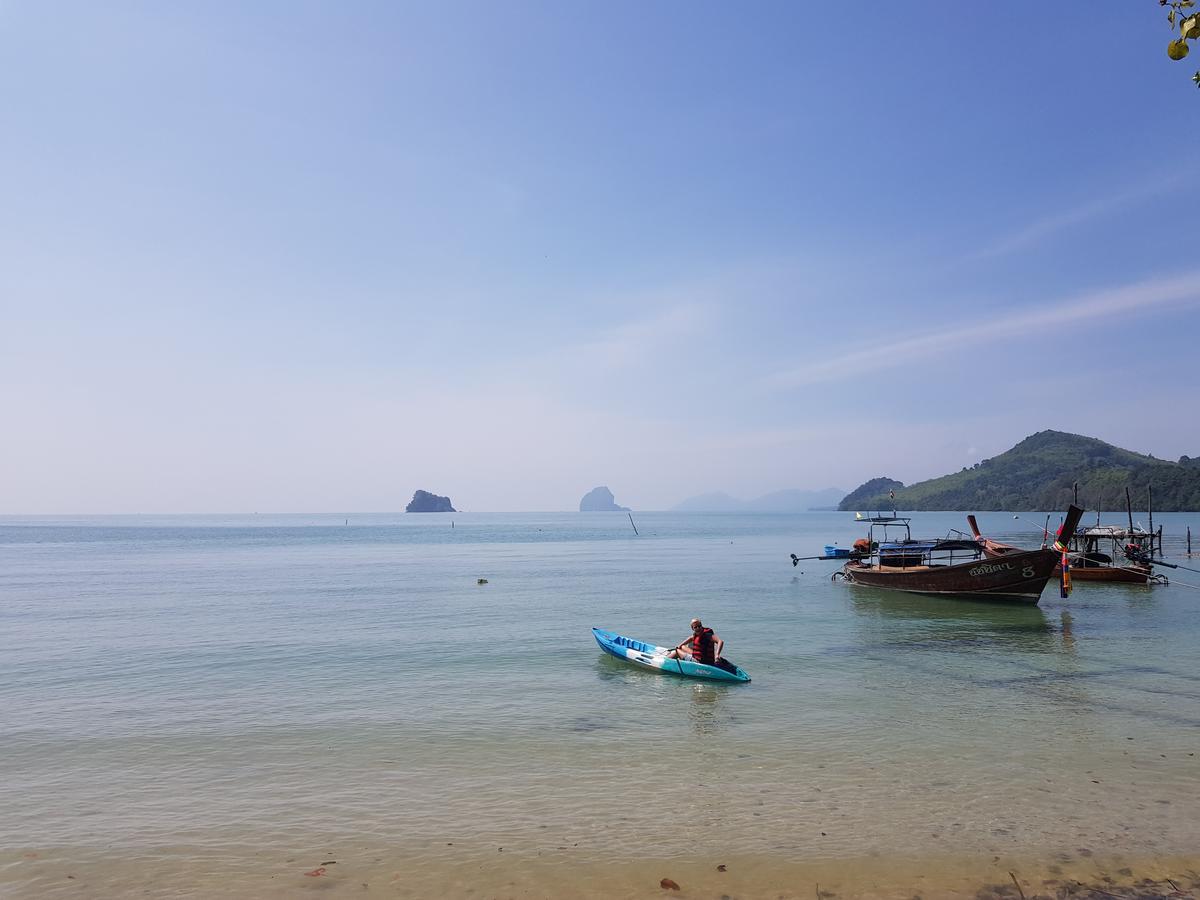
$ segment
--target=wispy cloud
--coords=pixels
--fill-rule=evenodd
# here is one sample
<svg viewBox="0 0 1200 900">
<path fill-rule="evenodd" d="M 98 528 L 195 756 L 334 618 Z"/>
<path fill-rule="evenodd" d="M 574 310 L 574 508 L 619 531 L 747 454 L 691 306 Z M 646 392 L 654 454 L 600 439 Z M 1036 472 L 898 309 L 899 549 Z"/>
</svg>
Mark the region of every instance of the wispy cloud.
<svg viewBox="0 0 1200 900">
<path fill-rule="evenodd" d="M 776 388 L 791 388 L 820 383 L 903 365 L 918 360 L 926 360 L 946 349 L 958 349 L 1004 337 L 1032 333 L 1045 333 L 1053 327 L 1106 318 L 1130 311 L 1171 304 L 1194 305 L 1200 302 L 1200 271 L 1175 277 L 1151 280 L 1093 293 L 1005 316 L 978 321 L 966 326 L 888 339 L 768 376 L 767 385 Z"/>
<path fill-rule="evenodd" d="M 1009 234 L 996 239 L 967 256 L 964 261 L 969 262 L 1001 256 L 1034 246 L 1048 237 L 1082 223 L 1114 214 L 1124 208 L 1163 194 L 1181 185 L 1181 176 L 1172 176 L 1102 197 L 1072 209 L 1044 216 Z"/>
<path fill-rule="evenodd" d="M 695 334 L 702 330 L 711 318 L 714 307 L 707 303 L 697 302 L 674 305 L 649 316 L 626 322 L 611 328 L 594 339 L 570 347 L 567 352 L 583 361 L 618 368 L 646 359 L 681 338 Z"/>
</svg>

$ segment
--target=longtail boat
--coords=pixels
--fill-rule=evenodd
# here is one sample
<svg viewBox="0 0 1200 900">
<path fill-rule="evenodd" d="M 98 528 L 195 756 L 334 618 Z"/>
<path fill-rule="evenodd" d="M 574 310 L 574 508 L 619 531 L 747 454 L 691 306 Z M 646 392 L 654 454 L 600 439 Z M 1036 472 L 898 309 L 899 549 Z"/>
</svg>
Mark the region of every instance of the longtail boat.
<svg viewBox="0 0 1200 900">
<path fill-rule="evenodd" d="M 1134 523 L 1130 491 L 1126 486 L 1125 493 L 1128 527 L 1101 525 L 1099 509 L 1095 526 L 1079 530 L 1072 535 L 1069 558 L 1072 578 L 1078 580 L 1133 584 L 1168 584 L 1167 577 L 1152 570 L 1154 562 L 1169 565 L 1154 557 L 1162 555 L 1162 529 L 1154 530 L 1152 487 L 1147 488 L 1147 505 L 1150 527 L 1149 531 Z"/>
<path fill-rule="evenodd" d="M 949 596 L 976 600 L 1037 603 L 1047 582 L 1056 573 L 1061 553 L 1052 549 L 1023 550 L 1014 548 L 990 556 L 980 541 L 962 536 L 928 540 L 914 540 L 911 535 L 910 518 L 893 515 L 864 518 L 870 529 L 863 545 L 870 550 L 845 564 L 840 574 L 848 583 L 911 593 Z M 1084 510 L 1071 505 L 1059 535 L 1072 535 Z"/>
<path fill-rule="evenodd" d="M 1132 531 L 1114 526 L 1099 525 L 1081 530 L 1072 536 L 1069 556 L 1072 580 L 1138 584 L 1146 584 L 1155 577 L 1151 566 L 1137 558 L 1152 536 L 1136 526 Z"/>
</svg>

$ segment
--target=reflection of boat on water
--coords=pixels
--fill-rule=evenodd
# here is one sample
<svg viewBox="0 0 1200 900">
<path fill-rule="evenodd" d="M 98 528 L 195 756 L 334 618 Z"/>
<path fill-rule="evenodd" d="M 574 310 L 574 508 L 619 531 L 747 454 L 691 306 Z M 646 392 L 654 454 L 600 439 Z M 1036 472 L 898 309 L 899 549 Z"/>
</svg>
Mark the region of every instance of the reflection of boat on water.
<svg viewBox="0 0 1200 900">
<path fill-rule="evenodd" d="M 852 608 L 863 621 L 878 620 L 881 638 L 889 642 L 900 640 L 906 643 L 928 642 L 939 645 L 995 643 L 1022 649 L 1045 651 L 1059 649 L 1053 637 L 1056 630 L 1039 607 L 1032 604 L 990 604 L 945 603 L 940 598 L 911 594 L 895 594 L 889 591 L 863 588 L 853 593 Z"/>
<path fill-rule="evenodd" d="M 939 595 L 977 600 L 1037 603 L 1048 580 L 1055 574 L 1060 554 L 1048 549 L 1022 550 L 1015 548 L 1001 555 L 989 556 L 981 542 L 963 537 L 949 537 L 932 540 L 914 540 L 911 535 L 910 518 L 893 515 L 866 518 L 869 528 L 864 545 L 868 551 L 846 563 L 840 573 L 848 583 L 909 593 Z M 1072 534 L 1083 511 L 1072 505 L 1059 533 Z"/>
</svg>

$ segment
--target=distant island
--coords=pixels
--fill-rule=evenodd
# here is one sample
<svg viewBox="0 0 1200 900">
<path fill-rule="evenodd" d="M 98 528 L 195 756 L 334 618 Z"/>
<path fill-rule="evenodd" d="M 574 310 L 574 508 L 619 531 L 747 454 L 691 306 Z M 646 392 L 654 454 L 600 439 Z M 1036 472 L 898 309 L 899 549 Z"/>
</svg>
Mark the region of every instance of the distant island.
<svg viewBox="0 0 1200 900">
<path fill-rule="evenodd" d="M 672 511 L 689 512 L 801 512 L 816 509 L 836 509 L 840 500 L 846 495 L 842 488 L 827 488 L 820 490 L 790 489 L 773 492 L 751 500 L 742 500 L 721 492 L 708 493 L 689 498 L 674 506 Z"/>
<path fill-rule="evenodd" d="M 452 505 L 449 497 L 441 496 L 422 490 L 416 490 L 412 500 L 406 507 L 406 512 L 411 513 L 434 512 L 456 512 Z"/>
<path fill-rule="evenodd" d="M 581 512 L 600 511 L 629 511 L 628 507 L 623 507 L 616 504 L 614 494 L 605 486 L 599 486 L 588 492 L 580 501 L 579 508 Z"/>
<path fill-rule="evenodd" d="M 893 508 L 908 510 L 1008 511 L 1065 509 L 1073 498 L 1073 484 L 1078 483 L 1080 504 L 1090 509 L 1119 509 L 1125 505 L 1125 487 L 1129 488 L 1135 503 L 1144 506 L 1148 488 L 1152 488 L 1155 511 L 1200 511 L 1200 458 L 1181 457 L 1176 463 L 1118 448 L 1096 438 L 1049 430 L 1029 436 L 1008 451 L 955 473 L 906 486 L 900 481 L 882 477 L 869 480 L 846 496 L 837 507 L 845 511 L 885 510 Z M 894 502 L 887 492 L 894 491 Z"/>
</svg>

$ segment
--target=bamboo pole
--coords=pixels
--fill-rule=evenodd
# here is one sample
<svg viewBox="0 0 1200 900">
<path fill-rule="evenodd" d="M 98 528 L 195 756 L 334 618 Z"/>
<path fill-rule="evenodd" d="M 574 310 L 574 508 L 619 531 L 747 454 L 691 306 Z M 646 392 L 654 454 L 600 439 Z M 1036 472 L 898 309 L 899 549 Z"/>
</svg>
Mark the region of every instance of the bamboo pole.
<svg viewBox="0 0 1200 900">
<path fill-rule="evenodd" d="M 1148 499 L 1148 518 L 1151 544 L 1150 549 L 1151 556 L 1154 556 L 1154 540 L 1155 530 L 1153 524 L 1152 485 L 1147 485 Z"/>
</svg>

